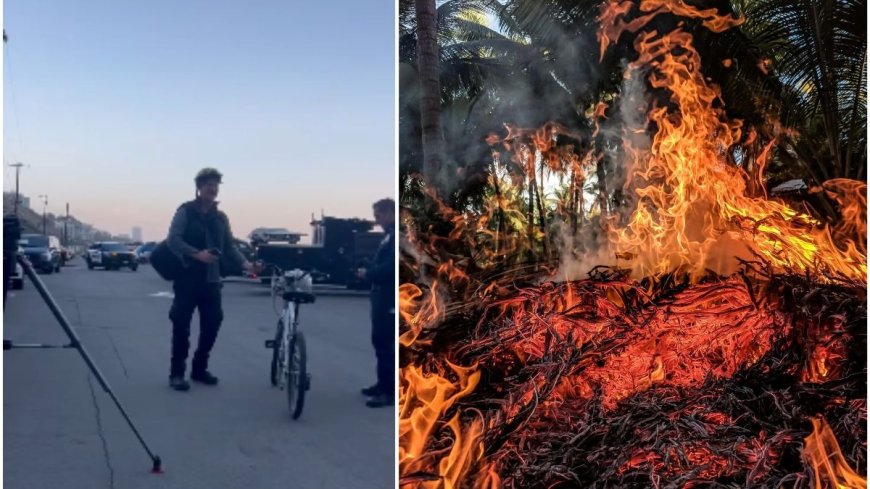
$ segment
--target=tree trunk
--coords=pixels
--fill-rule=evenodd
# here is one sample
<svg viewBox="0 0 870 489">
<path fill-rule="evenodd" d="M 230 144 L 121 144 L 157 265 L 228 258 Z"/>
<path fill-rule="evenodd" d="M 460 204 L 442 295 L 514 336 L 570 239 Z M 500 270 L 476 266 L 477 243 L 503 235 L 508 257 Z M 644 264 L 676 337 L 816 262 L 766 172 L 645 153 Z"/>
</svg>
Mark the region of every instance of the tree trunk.
<svg viewBox="0 0 870 489">
<path fill-rule="evenodd" d="M 595 150 L 598 154 L 595 155 L 596 160 L 596 174 L 598 182 L 598 192 L 600 215 L 602 219 L 609 214 L 608 203 L 607 173 L 605 167 L 605 156 L 602 151 L 599 153 L 597 145 Z"/>
<path fill-rule="evenodd" d="M 544 166 L 542 162 L 540 166 L 540 188 L 537 181 L 534 186 L 535 189 L 536 200 L 539 216 L 539 224 L 540 230 L 544 238 L 542 239 L 543 251 L 544 256 L 546 257 L 548 249 L 547 244 L 546 222 L 544 210 Z"/>
<path fill-rule="evenodd" d="M 502 197 L 500 189 L 498 173 L 498 163 L 493 162 L 491 171 L 494 190 L 498 207 L 496 211 L 496 221 L 497 225 L 494 243 L 494 255 L 497 257 L 500 249 L 500 240 L 505 231 L 504 220 L 504 214 L 501 203 L 502 201 Z"/>
<path fill-rule="evenodd" d="M 577 177 L 573 187 L 574 199 L 573 205 L 576 213 L 577 213 L 579 222 L 579 228 L 584 228 L 586 220 L 583 197 L 583 191 L 585 183 L 585 175 L 581 172 L 579 164 L 575 164 L 575 170 Z"/>
<path fill-rule="evenodd" d="M 423 174 L 429 184 L 440 190 L 447 190 L 448 186 L 443 174 L 445 158 L 444 153 L 444 138 L 440 120 L 441 112 L 439 72 L 439 48 L 437 38 L 437 13 L 435 0 L 415 0 L 417 31 L 417 51 L 418 69 L 422 87 L 421 106 L 421 119 L 423 160 Z"/>
<path fill-rule="evenodd" d="M 536 208 L 535 203 L 535 191 L 536 185 L 534 172 L 531 172 L 528 178 L 528 194 L 529 198 L 528 215 L 528 234 L 530 247 L 534 243 L 535 215 Z"/>
<path fill-rule="evenodd" d="M 572 164 L 570 191 L 570 208 L 569 212 L 571 221 L 572 238 L 576 236 L 578 229 L 578 220 L 582 220 L 582 206 L 578 207 L 578 194 L 577 190 L 578 186 L 578 164 Z"/>
</svg>

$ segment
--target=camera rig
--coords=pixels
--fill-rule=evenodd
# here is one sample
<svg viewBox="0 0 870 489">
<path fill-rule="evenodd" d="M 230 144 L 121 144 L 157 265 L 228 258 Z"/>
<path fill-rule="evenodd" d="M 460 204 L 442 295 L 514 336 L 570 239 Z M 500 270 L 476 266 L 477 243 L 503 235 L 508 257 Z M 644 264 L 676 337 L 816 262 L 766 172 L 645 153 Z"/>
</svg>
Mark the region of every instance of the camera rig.
<svg viewBox="0 0 870 489">
<path fill-rule="evenodd" d="M 76 349 L 79 353 L 104 390 L 112 400 L 144 449 L 152 461 L 151 473 L 162 473 L 162 462 L 159 456 L 153 453 L 145 441 L 99 369 L 80 340 L 77 334 L 58 305 L 25 257 L 18 255 L 18 244 L 21 234 L 20 219 L 14 215 L 5 215 L 3 221 L 4 230 L 3 243 L 3 296 L 4 312 L 11 274 L 15 267 L 16 263 L 21 266 L 25 274 L 32 283 L 70 340 L 69 344 L 61 345 L 40 344 L 32 343 L 16 343 L 11 340 L 3 339 L 3 350 L 26 348 L 49 349 L 53 348 Z"/>
</svg>

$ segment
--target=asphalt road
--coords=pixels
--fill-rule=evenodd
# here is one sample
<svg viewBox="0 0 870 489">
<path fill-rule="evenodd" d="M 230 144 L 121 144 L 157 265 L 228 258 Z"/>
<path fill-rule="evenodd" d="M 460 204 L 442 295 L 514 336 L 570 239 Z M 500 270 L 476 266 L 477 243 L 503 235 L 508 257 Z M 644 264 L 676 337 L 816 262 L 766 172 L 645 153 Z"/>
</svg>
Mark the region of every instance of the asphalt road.
<svg viewBox="0 0 870 489">
<path fill-rule="evenodd" d="M 186 394 L 171 390 L 167 385 L 171 327 L 167 318 L 171 287 L 146 265 L 136 271 L 88 271 L 80 260 L 57 275 L 40 275 L 149 445 L 163 460 L 164 474 L 152 475 L 150 459 L 76 351 L 16 349 L 4 352 L 4 489 L 177 488 L 192 489 L 249 488 L 325 488 L 382 489 L 394 487 L 395 444 L 395 413 L 393 409 L 368 409 L 358 391 L 374 379 L 374 355 L 369 340 L 368 303 L 364 296 L 334 295 L 320 296 L 316 304 L 302 307 L 301 320 L 306 336 L 312 384 L 301 419 L 291 421 L 284 393 L 270 386 L 268 379 L 270 355 L 263 342 L 272 336 L 276 322 L 267 287 L 250 283 L 226 283 L 224 289 L 225 318 L 209 367 L 221 380 L 216 388 L 195 383 Z M 65 343 L 66 335 L 27 279 L 24 290 L 11 292 L 4 315 L 4 338 L 18 342 Z M 198 333 L 198 319 L 194 317 L 192 344 Z"/>
</svg>

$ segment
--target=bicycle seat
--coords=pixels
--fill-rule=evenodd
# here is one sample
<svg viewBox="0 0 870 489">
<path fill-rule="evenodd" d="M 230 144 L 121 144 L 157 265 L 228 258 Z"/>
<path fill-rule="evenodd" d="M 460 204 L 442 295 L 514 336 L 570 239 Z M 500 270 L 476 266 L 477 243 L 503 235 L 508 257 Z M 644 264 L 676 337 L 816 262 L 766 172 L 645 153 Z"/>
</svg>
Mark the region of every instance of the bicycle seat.
<svg viewBox="0 0 870 489">
<path fill-rule="evenodd" d="M 282 296 L 284 300 L 292 302 L 305 303 L 314 303 L 316 299 L 315 295 L 311 293 L 307 292 L 299 291 L 285 291 Z"/>
</svg>

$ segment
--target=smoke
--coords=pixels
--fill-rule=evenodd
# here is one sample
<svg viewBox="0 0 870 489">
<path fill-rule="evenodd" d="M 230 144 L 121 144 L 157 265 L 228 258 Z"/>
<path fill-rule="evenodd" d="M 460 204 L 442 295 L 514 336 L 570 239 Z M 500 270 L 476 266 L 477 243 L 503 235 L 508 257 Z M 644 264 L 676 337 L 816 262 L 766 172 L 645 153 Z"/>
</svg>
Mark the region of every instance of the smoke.
<svg viewBox="0 0 870 489">
<path fill-rule="evenodd" d="M 604 146 L 601 150 L 606 163 L 605 187 L 611 193 L 620 188 L 628 205 L 617 204 L 611 214 L 602 213 L 587 226 L 573 233 L 570 227 L 562 223 L 557 227 L 560 246 L 560 267 L 558 277 L 569 281 L 586 278 L 590 270 L 599 265 L 618 266 L 626 263 L 618 258 L 609 238 L 610 230 L 621 225 L 633 211 L 629 179 L 638 162 L 630 156 L 632 151 L 647 153 L 651 144 L 647 116 L 650 100 L 641 70 L 625 68 L 626 74 L 617 97 L 613 102 L 615 110 L 608 110 L 610 116 L 599 123 L 600 136 L 598 142 Z"/>
<path fill-rule="evenodd" d="M 648 111 L 650 102 L 642 72 L 637 69 L 627 69 L 626 76 L 622 84 L 620 96 L 617 100 L 618 117 L 611 119 L 604 125 L 603 132 L 621 138 L 623 145 L 644 153 L 651 147 L 651 139 L 648 129 Z M 629 176 L 634 169 L 632 159 L 624 160 L 615 166 L 616 170 L 609 183 L 624 183 L 627 173 Z"/>
<path fill-rule="evenodd" d="M 594 87 L 598 84 L 601 75 L 597 57 L 599 48 L 592 32 L 576 32 L 566 29 L 564 25 L 555 22 L 539 30 L 542 34 L 533 40 L 497 43 L 493 56 L 484 62 L 470 62 L 466 64 L 442 65 L 442 73 L 462 73 L 469 85 L 477 85 L 471 98 L 460 96 L 446 100 L 442 107 L 442 125 L 445 137 L 447 161 L 433 183 L 438 187 L 449 192 L 461 191 L 467 187 L 481 184 L 490 168 L 492 149 L 485 140 L 490 133 L 505 135 L 504 123 L 523 128 L 537 128 L 551 121 L 558 121 L 573 129 L 591 127 L 584 114 Z"/>
</svg>

